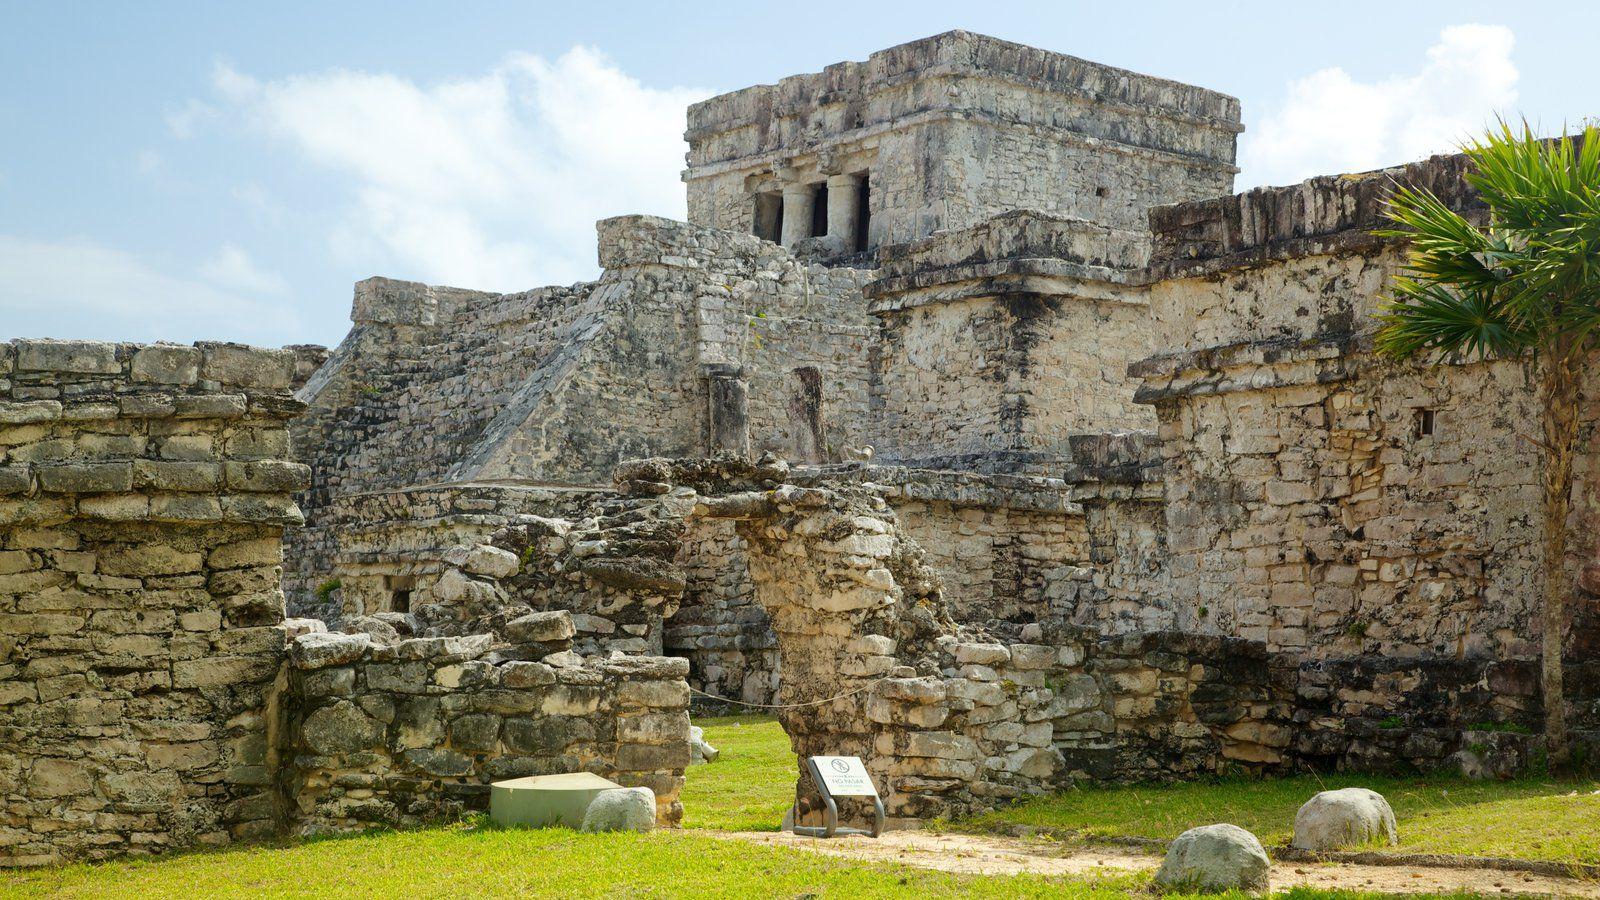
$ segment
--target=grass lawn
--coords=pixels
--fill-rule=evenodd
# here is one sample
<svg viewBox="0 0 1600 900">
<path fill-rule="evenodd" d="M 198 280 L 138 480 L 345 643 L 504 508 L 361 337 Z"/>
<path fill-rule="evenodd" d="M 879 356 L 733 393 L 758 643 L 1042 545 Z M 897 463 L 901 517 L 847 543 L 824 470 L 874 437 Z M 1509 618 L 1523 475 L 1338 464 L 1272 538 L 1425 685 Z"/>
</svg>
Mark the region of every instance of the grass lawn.
<svg viewBox="0 0 1600 900">
<path fill-rule="evenodd" d="M 788 738 L 776 720 L 765 716 L 734 716 L 694 720 L 705 729 L 707 742 L 722 752 L 715 763 L 690 768 L 682 797 L 685 827 L 737 831 L 776 831 L 793 800 L 798 763 Z"/>
<path fill-rule="evenodd" d="M 760 716 L 699 720 L 723 755 L 715 764 L 691 768 L 684 794 L 686 830 L 649 834 L 583 835 L 565 829 L 499 830 L 475 822 L 408 832 L 380 832 L 357 836 L 19 872 L 0 871 L 0 900 L 15 897 L 405 897 L 783 897 L 1121 897 L 1145 895 L 1148 874 L 1095 879 L 952 875 L 892 865 L 856 862 L 795 850 L 755 846 L 713 836 L 712 830 L 774 830 L 792 797 L 795 761 L 779 725 Z M 1169 837 L 1191 825 L 1226 820 L 1248 827 L 1270 843 L 1284 838 L 1298 804 L 1322 785 L 1370 784 L 1396 804 L 1406 849 L 1520 855 L 1596 861 L 1600 840 L 1600 797 L 1566 798 L 1565 792 L 1598 786 L 1531 782 L 1504 784 L 1300 778 L 1285 780 L 1088 789 L 1040 800 L 956 826 L 977 829 L 1012 823 L 1051 825 L 1094 833 Z M 1365 896 L 1295 889 L 1284 896 L 1304 900 Z"/>
<path fill-rule="evenodd" d="M 1383 794 L 1395 810 L 1400 834 L 1399 852 L 1461 854 L 1600 863 L 1600 793 L 1600 784 L 1590 780 L 1566 781 L 1531 779 L 1506 782 L 1472 782 L 1445 777 L 1400 779 L 1349 775 L 1327 775 L 1269 779 L 1233 779 L 1154 786 L 1089 787 L 1035 800 L 957 824 L 960 830 L 984 830 L 1014 824 L 1056 827 L 1092 836 L 1118 835 L 1170 839 L 1189 827 L 1217 822 L 1231 822 L 1252 831 L 1269 847 L 1289 841 L 1297 808 L 1319 790 L 1355 786 L 1368 787 Z"/>
<path fill-rule="evenodd" d="M 1124 897 L 1143 881 L 1129 878 L 1092 883 L 1029 877 L 1003 878 L 949 875 L 907 868 L 861 865 L 807 852 L 765 848 L 691 832 L 587 835 L 565 829 L 507 830 L 458 826 L 397 833 L 379 833 L 278 847 L 257 847 L 185 854 L 152 861 L 124 861 L 0 875 L 0 897 L 100 898 L 363 897 L 427 898 L 432 897 L 618 897 L 641 898 L 716 897 Z"/>
</svg>

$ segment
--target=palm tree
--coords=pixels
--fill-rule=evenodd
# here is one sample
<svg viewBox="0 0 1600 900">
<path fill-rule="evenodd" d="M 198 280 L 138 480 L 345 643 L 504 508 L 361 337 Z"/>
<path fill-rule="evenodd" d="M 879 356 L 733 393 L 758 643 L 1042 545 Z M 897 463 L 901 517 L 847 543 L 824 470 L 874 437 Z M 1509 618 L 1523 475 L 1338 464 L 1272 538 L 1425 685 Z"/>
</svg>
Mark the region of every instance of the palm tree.
<svg viewBox="0 0 1600 900">
<path fill-rule="evenodd" d="M 1592 125 L 1581 135 L 1541 141 L 1523 121 L 1520 135 L 1504 122 L 1463 150 L 1474 168 L 1465 177 L 1487 205 L 1486 224 L 1476 226 L 1428 191 L 1397 185 L 1385 213 L 1396 226 L 1378 234 L 1410 240 L 1410 257 L 1384 304 L 1375 343 L 1378 352 L 1391 357 L 1534 359 L 1539 376 L 1540 439 L 1527 436 L 1540 449 L 1543 465 L 1543 535 L 1542 684 L 1547 752 L 1552 766 L 1563 767 L 1569 755 L 1563 696 L 1562 650 L 1566 601 L 1570 590 L 1565 558 L 1578 424 L 1579 384 L 1600 324 L 1600 138 Z"/>
</svg>

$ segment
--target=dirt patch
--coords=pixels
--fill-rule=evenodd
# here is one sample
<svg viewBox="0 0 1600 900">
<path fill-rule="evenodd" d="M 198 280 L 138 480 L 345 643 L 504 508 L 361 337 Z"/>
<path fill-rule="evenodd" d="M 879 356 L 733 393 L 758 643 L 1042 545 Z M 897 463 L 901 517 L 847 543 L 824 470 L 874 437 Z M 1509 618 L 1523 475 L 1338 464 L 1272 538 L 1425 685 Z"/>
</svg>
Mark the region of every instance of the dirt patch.
<svg viewBox="0 0 1600 900">
<path fill-rule="evenodd" d="M 1080 876 L 1153 870 L 1160 865 L 1161 856 L 1117 848 L 1069 844 L 1047 839 L 1030 839 L 913 831 L 891 831 L 876 839 L 853 837 L 822 839 L 775 832 L 712 833 L 722 837 L 778 847 L 794 848 L 864 861 L 901 864 L 955 873 L 999 875 L 1032 874 L 1051 876 Z M 1272 883 L 1275 890 L 1300 886 L 1400 893 L 1471 891 L 1476 893 L 1600 898 L 1600 882 L 1487 869 L 1454 869 L 1338 863 L 1281 862 L 1273 865 Z"/>
</svg>

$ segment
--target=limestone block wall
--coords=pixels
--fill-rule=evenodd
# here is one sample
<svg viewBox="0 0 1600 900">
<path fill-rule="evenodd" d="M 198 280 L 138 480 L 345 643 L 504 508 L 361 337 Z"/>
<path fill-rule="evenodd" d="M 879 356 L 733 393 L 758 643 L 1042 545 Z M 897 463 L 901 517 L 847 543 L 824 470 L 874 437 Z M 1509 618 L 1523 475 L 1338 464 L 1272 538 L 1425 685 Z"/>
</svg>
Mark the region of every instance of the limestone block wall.
<svg viewBox="0 0 1600 900">
<path fill-rule="evenodd" d="M 1001 212 L 1025 206 L 1140 229 L 1149 205 L 1213 196 L 1230 188 L 1239 105 L 1232 97 L 967 32 L 954 31 L 880 51 L 864 62 L 851 62 L 709 99 L 689 109 L 689 215 L 692 222 L 746 232 L 752 229 L 757 191 L 777 191 L 785 182 L 822 182 L 830 173 L 868 174 L 871 246 L 911 241 L 942 229 L 962 228 Z"/>
<path fill-rule="evenodd" d="M 1438 366 L 1387 363 L 1369 350 L 1375 311 L 1390 276 L 1402 263 L 1401 248 L 1372 237 L 1389 179 L 1431 186 L 1459 208 L 1477 214 L 1457 157 L 1444 157 L 1386 172 L 1330 179 L 1157 211 L 1157 268 L 1164 276 L 1150 294 L 1160 353 L 1134 367 L 1145 382 L 1138 397 L 1156 407 L 1165 459 L 1167 535 L 1172 592 L 1205 629 L 1264 640 L 1275 649 L 1328 657 L 1376 653 L 1412 657 L 1502 659 L 1537 655 L 1540 578 L 1538 456 L 1522 435 L 1538 434 L 1532 368 L 1516 362 L 1468 362 Z M 1586 414 L 1575 498 L 1573 570 L 1592 560 L 1594 418 Z M 1593 603 L 1574 602 L 1573 647 L 1592 646 L 1597 635 Z"/>
<path fill-rule="evenodd" d="M 309 590 L 289 597 L 290 614 L 320 618 L 335 626 L 341 617 L 387 612 L 422 602 L 437 579 L 450 567 L 444 557 L 453 547 L 478 544 L 520 516 L 571 517 L 588 505 L 595 493 L 593 489 L 466 484 L 410 488 L 357 494 L 338 498 L 324 520 L 333 545 L 326 553 L 326 567 L 308 572 L 314 576 Z M 336 584 L 335 592 L 322 590 Z"/>
<path fill-rule="evenodd" d="M 881 250 L 879 278 L 863 288 L 882 327 L 881 347 L 872 359 L 878 458 L 948 468 L 1051 474 L 1069 455 L 1069 440 L 1077 433 L 1153 428 L 1151 412 L 1135 403 L 1126 365 L 1148 354 L 1149 327 L 1144 290 L 1135 274 L 1147 257 L 1148 239 L 1130 230 L 1028 210 L 1000 215 L 967 229 L 939 233 L 910 245 Z"/>
<path fill-rule="evenodd" d="M 1010 456 L 1038 462 L 1038 474 L 1048 471 L 1046 460 L 1063 458 L 1070 435 L 1104 429 L 1149 426 L 1148 413 L 1133 404 L 1133 387 L 1126 382 L 1126 364 L 1141 351 L 1145 341 L 1144 307 L 1127 304 L 1060 301 L 1035 295 L 967 299 L 883 313 L 882 346 L 874 361 L 875 397 L 879 400 L 875 447 L 882 449 L 882 459 L 966 468 L 969 461 L 982 467 L 981 456 Z"/>
<path fill-rule="evenodd" d="M 282 532 L 301 520 L 290 493 L 306 487 L 306 467 L 289 461 L 286 421 L 303 407 L 289 395 L 295 354 L 212 342 L 191 346 L 19 340 L 0 344 L 0 865 L 32 865 L 222 843 L 272 834 L 279 815 L 270 786 L 273 757 L 271 694 L 284 652 L 283 597 L 279 588 Z"/>
<path fill-rule="evenodd" d="M 1463 748 L 1463 732 L 1487 723 L 1518 726 L 1536 734 L 1542 727 L 1542 700 L 1537 659 L 1496 659 L 1402 658 L 1372 654 L 1340 659 L 1311 659 L 1300 664 L 1296 673 L 1294 753 L 1303 765 L 1323 770 L 1398 772 L 1430 771 L 1449 766 L 1451 754 Z M 1600 740 L 1600 666 L 1588 657 L 1570 657 L 1566 662 L 1566 699 L 1575 740 L 1593 749 Z"/>
<path fill-rule="evenodd" d="M 677 824 L 683 812 L 678 796 L 689 759 L 686 660 L 637 656 L 585 665 L 506 659 L 492 652 L 490 634 L 463 637 L 410 639 L 389 647 L 374 644 L 364 635 L 309 635 L 296 640 L 288 686 L 287 755 L 294 762 L 283 787 L 299 834 L 420 824 L 487 808 L 489 782 L 530 775 L 591 771 L 625 785 L 653 788 L 660 824 Z"/>
<path fill-rule="evenodd" d="M 756 599 L 750 576 L 747 549 L 731 521 L 722 520 L 691 520 L 687 525 L 677 563 L 685 573 L 686 587 L 680 608 L 665 624 L 665 652 L 687 658 L 691 663 L 690 684 L 713 696 L 764 704 L 773 703 L 778 690 L 778 644 L 766 611 Z"/>
<path fill-rule="evenodd" d="M 901 816 L 919 818 L 972 813 L 1082 781 L 1169 779 L 1288 765 L 1292 737 L 1292 683 L 1258 643 L 1168 632 L 1105 637 L 1089 629 L 1047 629 L 1041 643 L 965 642 L 952 637 L 940 640 L 938 675 L 886 680 L 871 688 L 865 711 L 874 732 L 865 752 L 869 768 L 892 794 L 888 806 Z"/>
<path fill-rule="evenodd" d="M 1258 643 L 1212 637 L 1143 635 L 1098 640 L 1090 630 L 1035 623 L 1027 643 L 956 625 L 941 595 L 941 582 L 921 547 L 908 538 L 878 485 L 864 479 L 794 484 L 781 461 L 720 460 L 640 460 L 618 469 L 619 488 L 640 503 L 656 497 L 661 516 L 733 522 L 746 550 L 755 597 L 769 616 L 778 649 L 780 717 L 798 755 L 859 754 L 879 781 L 892 817 L 923 818 L 972 812 L 1084 778 L 1143 778 L 1223 770 L 1228 765 L 1267 766 L 1287 764 L 1294 686 Z M 803 772 L 797 787 L 802 820 L 816 812 Z"/>
</svg>

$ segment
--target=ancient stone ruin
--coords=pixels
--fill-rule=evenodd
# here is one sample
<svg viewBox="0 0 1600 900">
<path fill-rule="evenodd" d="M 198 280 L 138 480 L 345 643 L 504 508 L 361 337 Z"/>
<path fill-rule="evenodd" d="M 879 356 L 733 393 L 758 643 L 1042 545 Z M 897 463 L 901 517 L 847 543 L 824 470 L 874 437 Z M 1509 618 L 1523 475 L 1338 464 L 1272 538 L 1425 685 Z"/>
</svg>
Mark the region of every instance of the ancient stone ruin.
<svg viewBox="0 0 1600 900">
<path fill-rule="evenodd" d="M 19 865 L 448 819 L 483 807 L 492 780 L 581 770 L 654 791 L 660 824 L 679 822 L 692 710 L 772 706 L 799 753 L 862 756 L 897 823 L 962 814 L 1084 781 L 1179 778 L 1226 771 L 1382 770 L 1487 764 L 1469 749 L 1485 723 L 1538 727 L 1538 488 L 1529 369 L 1510 361 L 1397 366 L 1371 354 L 1372 314 L 1404 248 L 1371 233 L 1393 181 L 1427 186 L 1471 216 L 1479 212 L 1458 157 L 1230 196 L 1239 107 L 1231 97 L 960 31 L 696 104 L 687 114 L 689 223 L 633 215 L 599 222 L 599 280 L 505 295 L 372 278 L 356 286 L 351 332 L 335 350 L 13 340 L 0 351 L 0 864 Z M 1575 495 L 1568 718 L 1589 741 L 1600 724 L 1597 642 L 1592 449 Z M 799 775 L 796 811 L 809 816 L 814 789 Z"/>
</svg>

